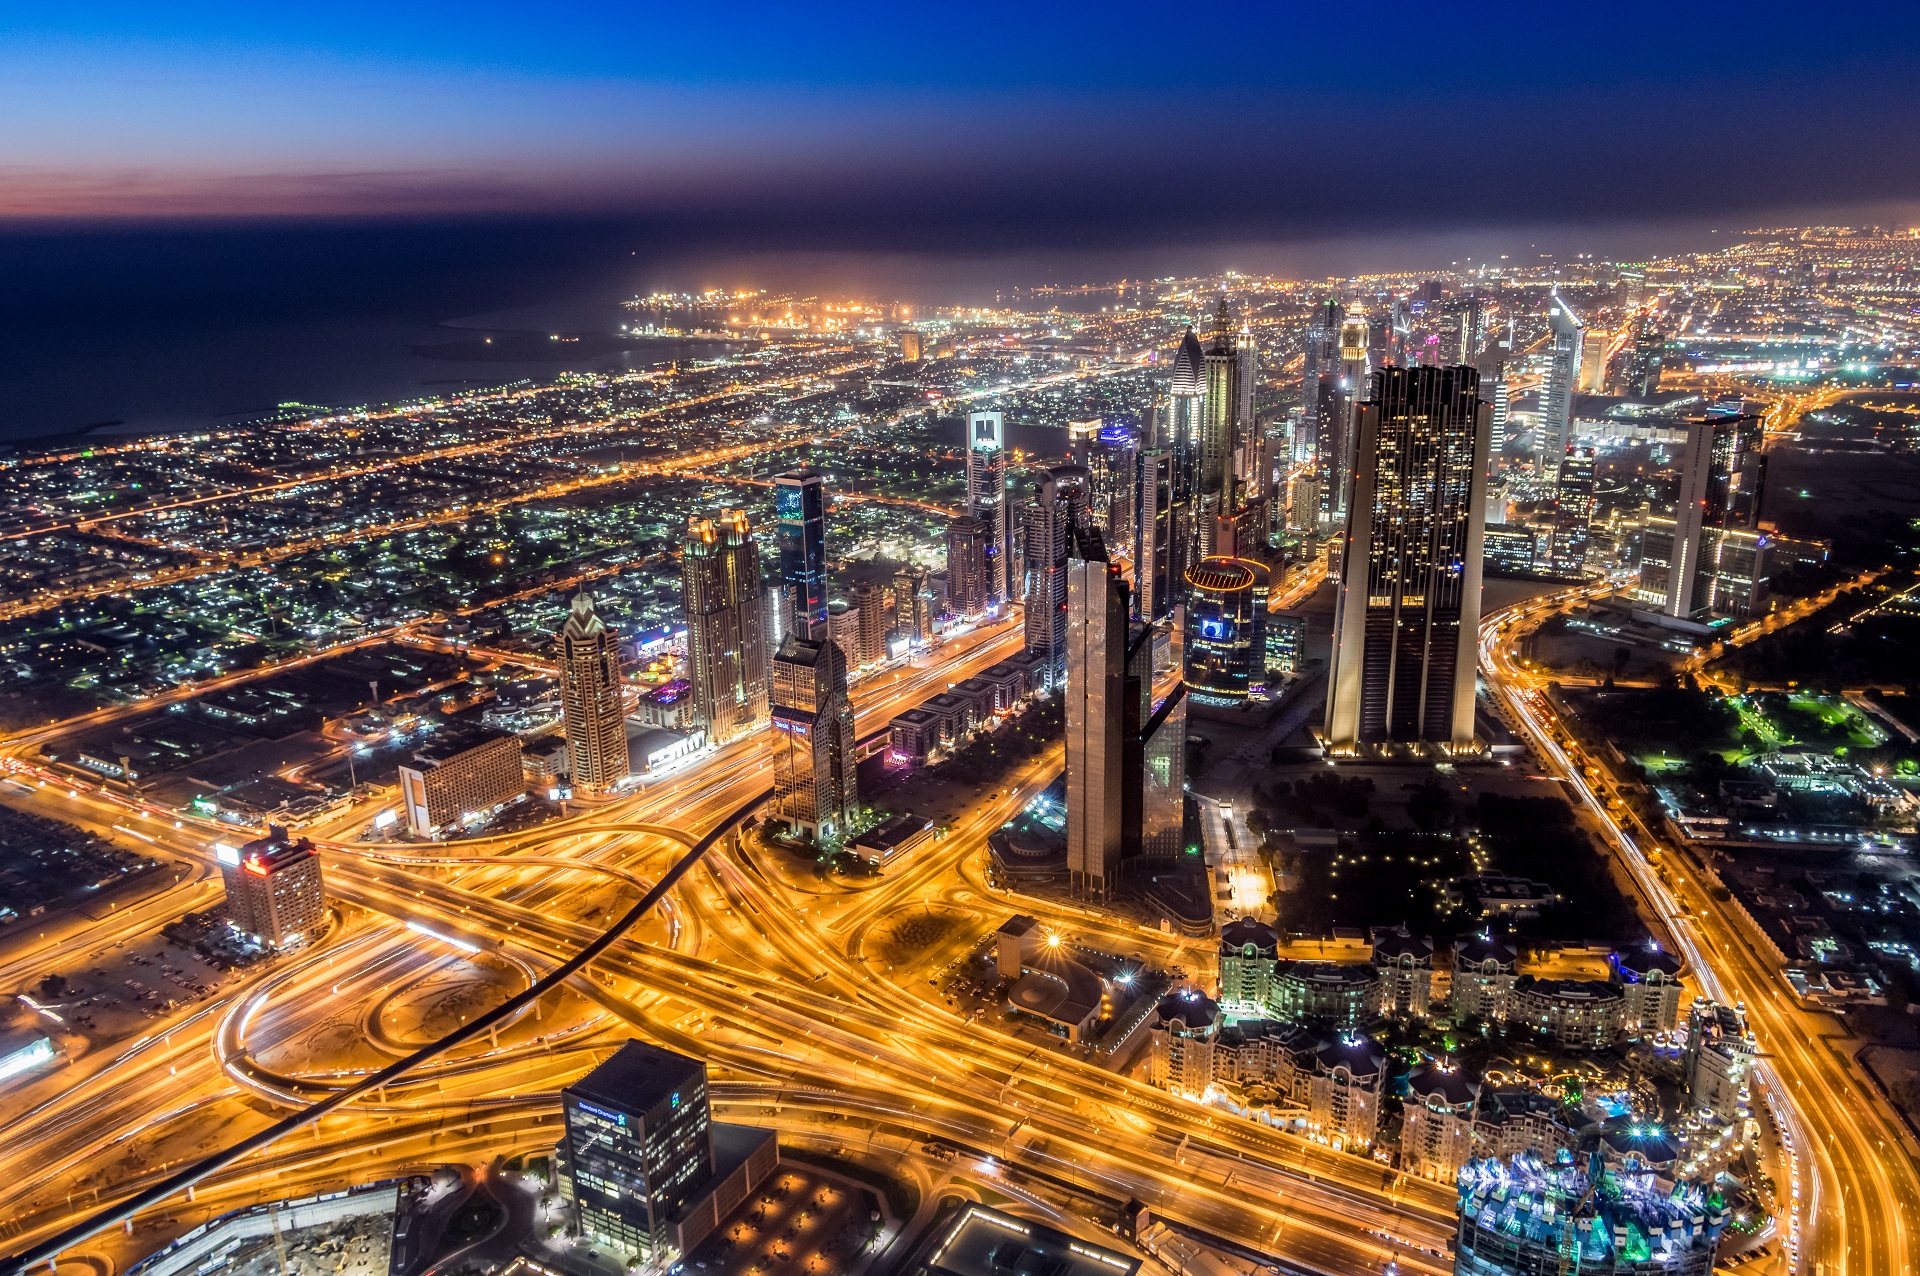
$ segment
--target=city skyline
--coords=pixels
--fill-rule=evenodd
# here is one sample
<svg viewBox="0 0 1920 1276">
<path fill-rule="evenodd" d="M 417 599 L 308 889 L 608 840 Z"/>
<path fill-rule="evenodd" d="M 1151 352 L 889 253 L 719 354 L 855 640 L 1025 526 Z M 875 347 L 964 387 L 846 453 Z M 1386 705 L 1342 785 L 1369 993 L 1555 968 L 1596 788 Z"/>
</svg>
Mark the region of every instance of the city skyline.
<svg viewBox="0 0 1920 1276">
<path fill-rule="evenodd" d="M 636 291 L 600 326 L 448 330 L 430 357 L 469 374 L 364 408 L 283 402 L 270 421 L 15 444 L 0 468 L 0 1274 L 88 1266 L 182 1276 L 218 1261 L 251 1276 L 333 1255 L 342 1276 L 411 1276 L 470 1261 L 486 1276 L 658 1276 L 684 1269 L 975 1275 L 1043 1260 L 1084 1274 L 1261 1266 L 1322 1276 L 1507 1276 L 1567 1259 L 1687 1276 L 1723 1261 L 1770 1276 L 1894 1276 L 1919 1253 L 1920 1160 L 1903 1131 L 1920 1097 L 1882 1062 L 1901 1042 L 1920 934 L 1920 690 L 1910 676 L 1920 618 L 1920 233 L 1808 225 L 1635 259 L 1508 257 L 1333 278 L 1245 272 L 1017 284 L 979 305 L 807 290 Z"/>
</svg>

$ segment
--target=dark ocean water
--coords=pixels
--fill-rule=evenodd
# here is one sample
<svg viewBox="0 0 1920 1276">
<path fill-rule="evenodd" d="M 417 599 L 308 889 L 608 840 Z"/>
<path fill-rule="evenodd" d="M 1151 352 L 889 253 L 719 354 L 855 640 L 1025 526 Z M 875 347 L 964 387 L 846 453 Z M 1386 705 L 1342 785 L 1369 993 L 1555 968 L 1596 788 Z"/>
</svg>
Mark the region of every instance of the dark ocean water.
<svg viewBox="0 0 1920 1276">
<path fill-rule="evenodd" d="M 618 301 L 656 287 L 754 286 L 922 303 L 989 302 L 1015 285 L 1098 282 L 1232 268 L 1282 271 L 1303 277 L 1382 265 L 1434 264 L 1503 248 L 1510 236 L 1338 239 L 1244 246 L 1180 243 L 1165 247 L 1029 245 L 1009 237 L 956 249 L 908 226 L 882 235 L 846 227 L 795 234 L 777 227 L 640 226 L 577 221 L 263 225 L 177 229 L 15 230 L 0 234 L 0 442 L 79 433 L 205 428 L 260 417 L 289 402 L 329 406 L 387 402 L 644 358 L 610 353 L 597 359 L 478 363 L 421 357 L 409 347 L 450 342 L 483 331 L 612 333 L 623 316 Z"/>
</svg>

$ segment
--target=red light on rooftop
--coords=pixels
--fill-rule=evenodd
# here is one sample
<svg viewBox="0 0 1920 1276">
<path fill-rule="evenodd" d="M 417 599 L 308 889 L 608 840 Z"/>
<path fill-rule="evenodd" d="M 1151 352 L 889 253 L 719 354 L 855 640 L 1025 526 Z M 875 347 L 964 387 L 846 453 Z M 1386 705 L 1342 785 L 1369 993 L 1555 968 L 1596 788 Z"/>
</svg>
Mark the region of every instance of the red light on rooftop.
<svg viewBox="0 0 1920 1276">
<path fill-rule="evenodd" d="M 243 866 L 246 871 L 261 876 L 266 876 L 268 871 L 262 859 L 256 855 L 245 860 Z"/>
</svg>

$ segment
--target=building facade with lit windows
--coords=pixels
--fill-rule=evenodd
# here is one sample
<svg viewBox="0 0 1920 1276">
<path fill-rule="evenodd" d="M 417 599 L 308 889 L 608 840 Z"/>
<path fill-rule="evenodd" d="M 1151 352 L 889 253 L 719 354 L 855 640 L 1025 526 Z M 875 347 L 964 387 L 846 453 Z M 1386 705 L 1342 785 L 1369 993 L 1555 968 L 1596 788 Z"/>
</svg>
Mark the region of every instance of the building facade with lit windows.
<svg viewBox="0 0 1920 1276">
<path fill-rule="evenodd" d="M 775 788 L 770 812 L 793 832 L 819 844 L 845 836 L 858 810 L 854 720 L 847 690 L 846 665 L 838 644 L 826 636 L 807 640 L 789 634 L 772 661 L 772 714 Z"/>
<path fill-rule="evenodd" d="M 978 617 L 985 613 L 987 605 L 986 526 L 981 520 L 969 516 L 955 519 L 948 525 L 946 537 L 947 612 L 953 616 L 965 619 Z"/>
<path fill-rule="evenodd" d="M 1067 860 L 1070 888 L 1075 895 L 1104 900 L 1115 891 L 1127 834 L 1123 818 L 1129 782 L 1129 753 L 1137 749 L 1137 740 L 1130 741 L 1126 683 L 1129 628 L 1127 585 L 1101 550 L 1097 532 L 1083 538 L 1080 553 L 1063 562 L 1062 691 L 1064 697 Z M 1030 595 L 1028 617 L 1031 621 L 1035 602 Z"/>
<path fill-rule="evenodd" d="M 1174 453 L 1167 449 L 1150 449 L 1139 453 L 1136 462 L 1135 524 L 1132 545 L 1134 573 L 1134 613 L 1138 619 L 1151 623 L 1165 622 L 1171 617 L 1180 581 L 1175 574 L 1176 552 L 1174 497 Z"/>
<path fill-rule="evenodd" d="M 1611 1045 L 1623 1034 L 1626 1022 L 1626 1000 L 1619 986 L 1609 981 L 1542 979 L 1523 976 L 1515 984 L 1509 1021 L 1526 1027 L 1568 1050 L 1599 1050 Z"/>
<path fill-rule="evenodd" d="M 706 1068 L 703 1062 L 630 1039 L 595 1069 L 561 1090 L 564 1133 L 555 1156 L 561 1195 L 572 1207 L 581 1239 L 623 1263 L 662 1270 L 697 1247 L 771 1175 L 778 1165 L 778 1146 L 772 1132 L 711 1120 Z M 581 1263 L 582 1273 L 601 1270 L 596 1264 Z"/>
<path fill-rule="evenodd" d="M 600 617 L 589 594 L 584 589 L 575 596 L 560 635 L 560 678 L 563 722 L 573 786 L 580 792 L 605 793 L 630 774 L 625 722 L 620 650 L 617 638 Z"/>
<path fill-rule="evenodd" d="M 1374 375 L 1374 398 L 1357 406 L 1355 461 L 1338 584 L 1325 737 L 1330 752 L 1347 755 L 1387 746 L 1428 747 L 1461 753 L 1475 747 L 1474 707 L 1486 489 L 1485 461 L 1490 429 L 1489 409 L 1477 398 L 1478 374 L 1473 367 L 1385 367 Z"/>
<path fill-rule="evenodd" d="M 765 726 L 769 720 L 768 653 L 765 639 L 759 552 L 745 511 L 728 509 L 715 518 L 690 518 L 682 559 L 683 596 L 688 628 L 688 666 L 696 716 L 710 743 L 724 745 Z"/>
<path fill-rule="evenodd" d="M 1365 1036 L 1343 1036 L 1322 1045 L 1316 1053 L 1315 1071 L 1309 1083 L 1308 1130 L 1315 1137 L 1338 1148 L 1371 1147 L 1378 1133 L 1386 1073 L 1384 1052 Z"/>
<path fill-rule="evenodd" d="M 1766 466 L 1763 420 L 1754 414 L 1717 413 L 1688 422 L 1679 458 L 1679 482 L 1673 514 L 1651 516 L 1642 534 L 1642 550 L 1635 598 L 1674 618 L 1692 619 L 1714 614 L 1745 616 L 1764 612 L 1771 569 L 1772 536 L 1759 525 Z"/>
<path fill-rule="evenodd" d="M 519 740 L 513 733 L 488 729 L 462 730 L 455 728 L 424 743 L 398 769 L 399 790 L 409 828 L 417 837 L 436 838 L 446 829 L 470 822 L 481 823 L 525 796 L 526 780 Z"/>
<path fill-rule="evenodd" d="M 320 934 L 326 922 L 325 887 L 320 861 L 309 839 L 291 839 L 285 830 L 276 826 L 267 835 L 235 850 L 224 844 L 215 847 L 226 893 L 225 913 L 230 926 L 268 946 L 283 950 L 302 946 Z"/>
<path fill-rule="evenodd" d="M 1549 339 L 1547 365 L 1540 393 L 1540 406 L 1534 452 L 1542 477 L 1552 477 L 1571 443 L 1572 404 L 1584 355 L 1585 325 L 1555 290 L 1549 300 L 1548 317 Z"/>
<path fill-rule="evenodd" d="M 1199 562 L 1187 572 L 1188 596 L 1184 635 L 1184 673 L 1189 695 L 1196 705 L 1229 707 L 1245 703 L 1254 687 L 1265 683 L 1265 625 L 1268 572 L 1262 564 L 1241 559 L 1209 558 Z"/>
<path fill-rule="evenodd" d="M 825 542 L 826 530 L 826 498 L 823 475 L 809 466 L 775 476 L 774 489 L 783 610 L 781 633 L 810 637 L 815 629 L 827 624 L 829 601 Z"/>
<path fill-rule="evenodd" d="M 1017 593 L 1018 580 L 1014 572 L 1014 527 L 1008 483 L 1008 458 L 1005 442 L 1004 416 L 1000 411 L 979 410 L 969 413 L 966 460 L 966 514 L 979 522 L 983 528 L 982 555 L 985 571 L 985 611 L 996 612 L 1005 607 Z"/>
<path fill-rule="evenodd" d="M 1481 1085 L 1457 1068 L 1435 1061 L 1413 1071 L 1407 1078 L 1408 1092 L 1403 1104 L 1399 1167 L 1406 1173 L 1437 1182 L 1452 1183 L 1463 1165 L 1476 1154 L 1475 1124 Z"/>
<path fill-rule="evenodd" d="M 1426 1018 L 1429 1012 L 1433 974 L 1433 944 L 1430 939 L 1412 934 L 1404 925 L 1397 927 L 1374 927 L 1370 933 L 1372 962 L 1382 982 L 1382 1011 L 1392 1016 L 1404 1018 Z"/>
<path fill-rule="evenodd" d="M 1449 995 L 1449 1011 L 1458 1022 L 1473 1018 L 1489 1023 L 1505 1022 L 1511 1012 L 1514 987 L 1517 981 L 1518 949 L 1504 938 L 1483 934 L 1455 941 L 1453 969 Z"/>
</svg>

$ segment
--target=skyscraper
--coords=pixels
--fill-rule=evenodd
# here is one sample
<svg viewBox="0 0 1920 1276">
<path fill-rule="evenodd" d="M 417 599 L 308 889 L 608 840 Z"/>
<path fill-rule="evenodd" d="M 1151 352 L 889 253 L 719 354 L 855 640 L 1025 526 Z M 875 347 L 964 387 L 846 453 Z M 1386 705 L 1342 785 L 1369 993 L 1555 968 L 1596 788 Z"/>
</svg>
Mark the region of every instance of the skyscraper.
<svg viewBox="0 0 1920 1276">
<path fill-rule="evenodd" d="M 1534 447 L 1537 466 L 1543 475 L 1550 475 L 1557 466 L 1571 440 L 1572 402 L 1584 356 L 1584 324 L 1555 290 L 1550 298 L 1548 316 L 1550 338 L 1547 366 L 1540 393 L 1540 412 Z"/>
<path fill-rule="evenodd" d="M 1183 573 L 1195 531 L 1199 440 L 1204 428 L 1206 373 L 1204 350 L 1189 326 L 1176 353 L 1169 394 L 1169 447 L 1171 454 L 1172 585 L 1176 604 L 1184 587 Z"/>
<path fill-rule="evenodd" d="M 965 618 L 977 617 L 987 609 L 986 527 L 978 518 L 962 517 L 951 521 L 947 531 L 947 583 L 948 609 L 953 615 Z"/>
<path fill-rule="evenodd" d="M 1233 558 L 1215 557 L 1201 561 L 1188 571 L 1189 594 L 1183 638 L 1184 674 L 1189 696 L 1196 705 L 1226 707 L 1245 703 L 1254 687 L 1265 679 L 1265 650 L 1263 626 L 1266 613 L 1268 574 L 1263 564 Z"/>
<path fill-rule="evenodd" d="M 1663 369 L 1666 338 L 1649 325 L 1642 328 L 1636 339 L 1627 374 L 1627 390 L 1636 398 L 1645 399 L 1657 393 Z"/>
<path fill-rule="evenodd" d="M 1023 511 L 1025 581 L 1023 590 L 1025 650 L 1043 657 L 1050 685 L 1056 684 L 1065 660 L 1068 624 L 1066 577 L 1070 541 L 1078 523 L 1075 514 L 1086 510 L 1086 471 L 1081 467 L 1071 466 L 1040 474 Z"/>
<path fill-rule="evenodd" d="M 1067 855 L 1071 889 L 1077 894 L 1105 899 L 1116 886 L 1123 841 L 1123 808 L 1125 795 L 1126 703 L 1123 694 L 1129 629 L 1127 587 L 1101 546 L 1096 532 L 1076 540 L 1078 551 L 1066 565 L 1065 679 Z"/>
<path fill-rule="evenodd" d="M 1339 359 L 1339 374 L 1330 383 L 1323 377 L 1319 419 L 1320 436 L 1316 444 L 1317 474 L 1324 527 L 1337 532 L 1346 518 L 1353 458 L 1353 405 L 1366 392 L 1373 329 L 1358 309 L 1346 312 L 1340 327 L 1336 349 Z"/>
<path fill-rule="evenodd" d="M 1195 481 L 1193 539 L 1195 557 L 1205 557 L 1213 552 L 1217 528 L 1214 520 L 1233 509 L 1233 447 L 1236 434 L 1236 413 L 1239 406 L 1237 336 L 1225 296 L 1220 297 L 1204 358 L 1204 390 L 1201 402 L 1200 425 L 1194 448 Z"/>
<path fill-rule="evenodd" d="M 1326 727 L 1327 745 L 1336 753 L 1352 753 L 1363 745 L 1426 743 L 1457 751 L 1472 748 L 1490 408 L 1477 399 L 1478 373 L 1470 367 L 1382 367 L 1374 376 L 1374 396 L 1355 409 L 1356 449 L 1336 608 Z"/>
<path fill-rule="evenodd" d="M 596 611 L 591 597 L 583 588 L 574 598 L 560 634 L 560 677 L 563 718 L 573 786 L 584 793 L 605 793 L 630 773 L 618 642 Z"/>
<path fill-rule="evenodd" d="M 225 889 L 224 913 L 231 927 L 277 950 L 302 946 L 323 931 L 327 917 L 323 877 L 320 862 L 309 839 L 291 839 L 284 828 L 271 825 L 269 834 L 236 850 L 224 842 L 216 847 Z"/>
<path fill-rule="evenodd" d="M 1336 300 L 1329 298 L 1324 304 L 1316 308 L 1306 330 L 1303 354 L 1301 390 L 1301 439 L 1309 454 L 1295 459 L 1314 460 L 1313 452 L 1322 440 L 1322 404 L 1330 397 L 1333 386 L 1339 375 L 1339 337 L 1345 312 Z"/>
<path fill-rule="evenodd" d="M 969 414 L 967 464 L 967 515 L 980 521 L 984 529 L 983 551 L 986 569 L 987 610 L 1002 608 L 1016 593 L 1018 578 L 1013 574 L 1012 553 L 1013 532 L 1012 511 L 1007 491 L 1008 460 L 1005 448 L 1004 420 L 1002 412 L 979 410 Z"/>
<path fill-rule="evenodd" d="M 774 482 L 782 592 L 785 600 L 783 633 L 811 637 L 827 624 L 828 586 L 825 546 L 826 504 L 823 476 L 809 466 L 776 476 Z"/>
<path fill-rule="evenodd" d="M 1636 599 L 1653 604 L 1669 617 L 1688 618 L 1714 613 L 1748 615 L 1762 608 L 1769 574 L 1770 539 L 1758 529 L 1766 459 L 1760 449 L 1765 435 L 1761 418 L 1752 414 L 1713 414 L 1687 422 L 1687 435 L 1679 459 L 1679 481 L 1673 515 L 1652 517 L 1642 535 L 1642 551 Z"/>
<path fill-rule="evenodd" d="M 1556 506 L 1551 568 L 1556 574 L 1577 575 L 1583 570 L 1595 507 L 1595 449 L 1591 447 L 1569 446 L 1560 464 L 1556 484 Z"/>
<path fill-rule="evenodd" d="M 581 1233 L 588 1241 L 617 1255 L 655 1261 L 664 1256 L 672 1215 L 714 1177 L 714 1156 L 706 1072 L 703 1062 L 630 1040 L 613 1056 L 562 1090 L 564 1189 L 574 1204 Z"/>
<path fill-rule="evenodd" d="M 839 645 L 824 634 L 811 640 L 789 635 L 772 661 L 772 724 L 774 728 L 774 794 L 771 811 L 792 832 L 820 844 L 843 837 L 858 809 L 854 724 L 847 692 L 846 660 Z"/>
<path fill-rule="evenodd" d="M 1133 540 L 1136 467 L 1135 461 L 1139 448 L 1139 434 L 1131 419 L 1122 417 L 1105 418 L 1096 437 L 1087 448 L 1084 462 L 1090 473 L 1092 512 L 1107 544 L 1116 547 L 1129 547 Z"/>
<path fill-rule="evenodd" d="M 769 717 L 768 660 L 762 621 L 759 553 L 745 511 L 727 509 L 716 519 L 690 518 L 682 559 L 683 595 L 688 625 L 688 665 L 696 712 L 711 744 L 726 744 L 767 724 Z"/>
<path fill-rule="evenodd" d="M 1489 450 L 1489 476 L 1495 473 L 1500 467 L 1508 436 L 1510 405 L 1510 393 L 1505 373 L 1505 366 L 1501 363 L 1491 377 L 1491 391 L 1488 398 L 1492 411 Z"/>
<path fill-rule="evenodd" d="M 1176 556 L 1173 499 L 1174 455 L 1166 449 L 1153 449 L 1142 452 L 1137 459 L 1136 514 L 1133 545 L 1135 614 L 1148 623 L 1164 621 L 1172 614 L 1176 594 L 1174 573 Z"/>
</svg>

